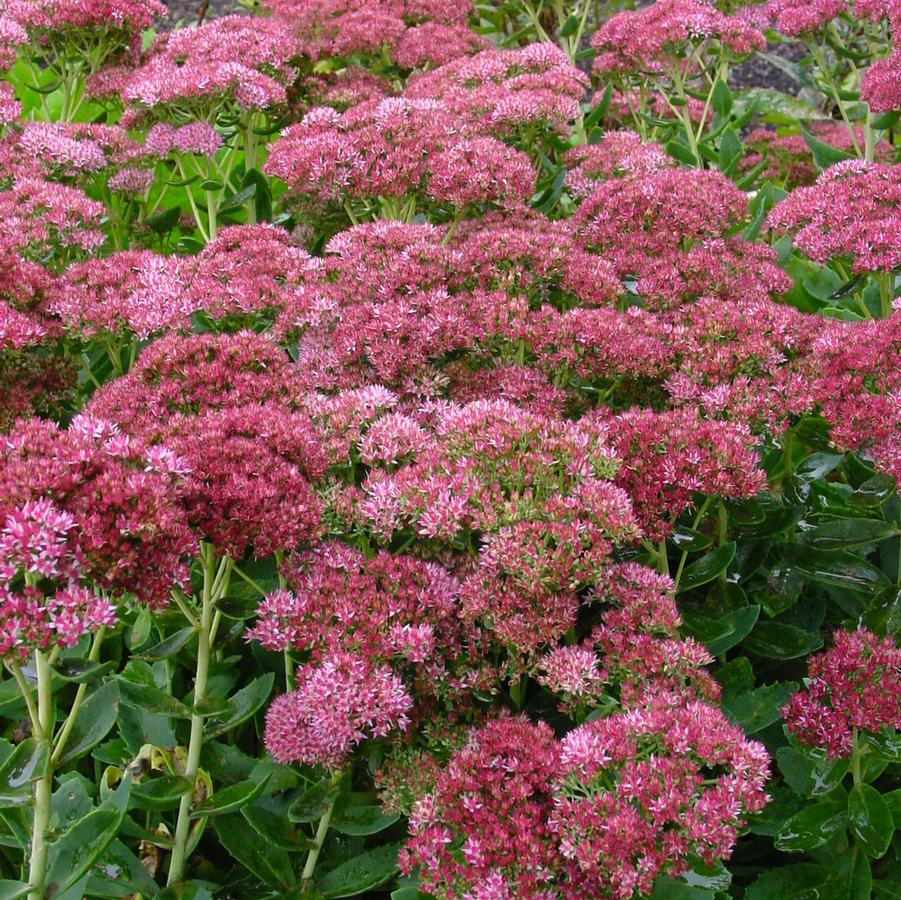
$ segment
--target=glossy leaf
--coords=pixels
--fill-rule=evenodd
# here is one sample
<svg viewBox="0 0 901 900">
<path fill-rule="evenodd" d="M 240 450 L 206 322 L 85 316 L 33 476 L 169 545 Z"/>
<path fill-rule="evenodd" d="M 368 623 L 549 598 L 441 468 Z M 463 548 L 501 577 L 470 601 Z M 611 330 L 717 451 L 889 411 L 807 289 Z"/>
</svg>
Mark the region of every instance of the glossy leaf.
<svg viewBox="0 0 901 900">
<path fill-rule="evenodd" d="M 195 634 L 195 630 L 192 626 L 180 630 L 163 640 L 138 654 L 138 658 L 148 661 L 153 661 L 170 658 L 175 655 L 188 644 Z"/>
<path fill-rule="evenodd" d="M 736 542 L 727 542 L 710 553 L 692 563 L 684 570 L 679 583 L 679 592 L 691 590 L 711 581 L 724 574 L 735 556 L 736 550 Z"/>
<path fill-rule="evenodd" d="M 764 872 L 750 885 L 745 893 L 745 900 L 796 900 L 796 898 L 805 896 L 814 897 L 819 895 L 810 892 L 817 891 L 829 878 L 829 871 L 822 866 L 811 863 L 802 863 L 794 865 L 782 866 L 773 870 Z"/>
<path fill-rule="evenodd" d="M 749 651 L 763 657 L 782 660 L 793 659 L 810 654 L 822 646 L 823 640 L 819 633 L 811 633 L 797 627 L 776 622 L 759 622 L 750 635 L 745 639 L 743 646 Z"/>
<path fill-rule="evenodd" d="M 76 823 L 49 845 L 48 853 L 47 884 L 48 896 L 60 896 L 80 881 L 116 836 L 124 815 L 124 807 L 130 788 L 130 783 L 125 781 L 109 800 Z"/>
<path fill-rule="evenodd" d="M 103 740 L 116 722 L 119 712 L 119 690 L 117 681 L 113 680 L 102 685 L 85 700 L 80 709 L 59 764 L 64 764 L 82 756 Z"/>
<path fill-rule="evenodd" d="M 848 827 L 855 840 L 870 858 L 879 858 L 885 854 L 890 844 L 895 827 L 891 811 L 879 792 L 870 785 L 862 783 L 854 785 L 848 795 Z"/>
<path fill-rule="evenodd" d="M 714 656 L 718 656 L 740 643 L 754 627 L 760 614 L 760 606 L 752 605 L 737 609 L 716 619 L 712 619 L 699 614 L 686 612 L 683 616 L 685 627 L 692 636 L 704 643 L 710 653 Z"/>
<path fill-rule="evenodd" d="M 0 768 L 0 808 L 26 805 L 31 799 L 31 783 L 43 776 L 49 761 L 49 750 L 47 742 L 29 738 L 18 745 Z"/>
<path fill-rule="evenodd" d="M 144 712 L 162 715 L 172 718 L 191 719 L 191 709 L 170 695 L 148 684 L 138 683 L 120 677 L 118 681 L 122 703 Z"/>
<path fill-rule="evenodd" d="M 391 879 L 398 872 L 397 855 L 400 848 L 400 844 L 388 844 L 373 849 L 342 863 L 317 880 L 317 886 L 326 899 L 351 897 L 381 886 Z"/>
<path fill-rule="evenodd" d="M 332 827 L 338 832 L 349 835 L 360 836 L 366 836 L 379 833 L 397 822 L 400 816 L 392 814 L 384 814 L 378 805 L 346 806 L 333 816 Z"/>
<path fill-rule="evenodd" d="M 206 734 L 209 738 L 217 737 L 236 727 L 254 715 L 270 699 L 275 676 L 271 672 L 259 677 L 233 695 L 229 699 L 231 710 L 226 717 L 221 719 L 213 718 L 207 723 Z"/>
<path fill-rule="evenodd" d="M 212 796 L 196 805 L 190 815 L 191 819 L 223 815 L 238 811 L 261 795 L 269 782 L 268 775 L 258 782 L 248 781 L 239 782 L 216 791 Z"/>
<path fill-rule="evenodd" d="M 897 536 L 898 532 L 896 525 L 880 520 L 856 518 L 852 519 L 841 519 L 819 525 L 806 535 L 806 542 L 816 550 L 844 550 L 875 543 Z"/>
<path fill-rule="evenodd" d="M 790 818 L 778 831 L 775 841 L 776 849 L 787 851 L 795 851 L 810 850 L 820 846 L 845 828 L 847 818 L 845 802 L 829 799 L 816 802 Z"/>
<path fill-rule="evenodd" d="M 790 682 L 782 684 L 764 685 L 748 692 L 736 695 L 724 695 L 722 702 L 723 710 L 731 721 L 740 726 L 746 734 L 753 734 L 780 720 L 782 707 L 797 687 L 795 683 Z"/>
<path fill-rule="evenodd" d="M 133 786 L 131 794 L 131 799 L 134 806 L 138 808 L 159 811 L 164 811 L 178 807 L 182 797 L 192 786 L 191 780 L 182 776 L 168 774 L 151 778 Z"/>
<path fill-rule="evenodd" d="M 253 829 L 249 827 L 241 815 L 215 817 L 214 824 L 216 833 L 227 852 L 273 890 L 279 892 L 288 892 L 296 883 L 295 869 L 289 856 L 284 850 L 267 842 Z"/>
</svg>

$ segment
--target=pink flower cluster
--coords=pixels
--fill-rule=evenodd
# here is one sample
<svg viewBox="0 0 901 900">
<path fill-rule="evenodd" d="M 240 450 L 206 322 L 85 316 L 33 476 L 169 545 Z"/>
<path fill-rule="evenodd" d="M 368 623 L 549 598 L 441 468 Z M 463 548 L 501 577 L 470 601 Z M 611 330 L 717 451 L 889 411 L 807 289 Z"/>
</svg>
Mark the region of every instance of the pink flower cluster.
<svg viewBox="0 0 901 900">
<path fill-rule="evenodd" d="M 592 38 L 592 45 L 598 52 L 594 62 L 595 72 L 618 75 L 675 72 L 685 65 L 698 65 L 698 59 L 706 54 L 727 53 L 734 57 L 742 57 L 765 47 L 765 39 L 762 33 L 739 17 L 723 14 L 709 0 L 660 0 L 642 10 L 616 13 L 601 26 Z"/>
<path fill-rule="evenodd" d="M 185 563 L 195 548 L 180 501 L 180 492 L 185 472 L 184 462 L 169 450 L 150 447 L 124 434 L 108 421 L 79 415 L 65 431 L 49 423 L 32 420 L 18 424 L 4 439 L 5 451 L 0 466 L 0 517 L 6 519 L 19 510 L 47 510 L 39 502 L 50 501 L 65 521 L 73 521 L 72 534 L 77 537 L 77 561 L 81 577 L 113 595 L 132 594 L 155 607 L 167 604 L 172 586 L 184 583 L 188 575 Z M 12 519 L 13 532 L 7 531 L 6 546 L 15 538 L 15 518 Z"/>
<path fill-rule="evenodd" d="M 849 756 L 853 750 L 854 735 L 859 731 L 877 733 L 884 728 L 901 729 L 901 653 L 892 637 L 881 638 L 864 628 L 852 632 L 836 631 L 832 648 L 809 659 L 805 689 L 793 694 L 783 711 L 788 730 L 805 745 L 823 748 L 831 759 Z"/>
<path fill-rule="evenodd" d="M 467 19 L 473 8 L 470 0 L 439 2 L 432 0 L 322 0 L 266 0 L 265 6 L 278 18 L 290 26 L 300 41 L 304 54 L 315 60 L 327 57 L 350 57 L 371 56 L 376 64 L 383 47 L 392 62 L 403 69 L 442 65 L 457 57 L 483 49 L 487 43 L 468 29 Z"/>
<path fill-rule="evenodd" d="M 847 259 L 855 272 L 878 271 L 889 272 L 901 263 L 901 166 L 848 160 L 834 165 L 821 174 L 814 185 L 794 191 L 770 212 L 768 222 L 773 229 L 791 233 L 796 246 L 815 262 L 824 263 L 836 257 Z"/>
<path fill-rule="evenodd" d="M 410 722 L 408 716 L 412 703 L 401 682 L 386 666 L 371 667 L 367 662 L 348 653 L 334 653 L 315 666 L 303 666 L 298 669 L 296 690 L 278 697 L 268 709 L 264 739 L 268 751 L 278 762 L 320 765 L 331 770 L 340 770 L 351 752 L 365 739 L 385 737 L 395 730 L 404 731 Z"/>
<path fill-rule="evenodd" d="M 767 756 L 762 746 L 748 740 L 713 706 L 693 704 L 675 709 L 662 706 L 604 717 L 575 729 L 558 743 L 547 725 L 504 717 L 472 732 L 468 745 L 453 755 L 431 791 L 416 802 L 410 820 L 411 836 L 400 859 L 403 871 L 418 866 L 422 885 L 439 897 L 546 898 L 608 895 L 624 899 L 649 892 L 658 873 L 684 873 L 692 853 L 710 861 L 729 854 L 746 815 L 760 810 L 766 802 Z"/>
<path fill-rule="evenodd" d="M 241 16 L 230 16 L 210 21 L 198 28 L 181 30 L 174 34 L 159 36 L 141 66 L 125 75 L 120 89 L 124 100 L 138 111 L 151 110 L 163 115 L 189 111 L 186 122 L 193 118 L 203 120 L 224 109 L 235 109 L 242 114 L 285 104 L 287 99 L 286 88 L 297 76 L 290 62 L 301 50 L 287 25 L 276 19 L 251 19 Z"/>
</svg>

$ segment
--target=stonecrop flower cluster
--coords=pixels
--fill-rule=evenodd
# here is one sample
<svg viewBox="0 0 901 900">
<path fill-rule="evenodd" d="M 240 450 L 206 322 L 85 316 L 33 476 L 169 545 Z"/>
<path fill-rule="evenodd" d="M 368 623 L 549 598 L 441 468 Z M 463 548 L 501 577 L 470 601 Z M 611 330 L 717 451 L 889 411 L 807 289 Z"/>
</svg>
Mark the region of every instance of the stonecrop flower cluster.
<svg viewBox="0 0 901 900">
<path fill-rule="evenodd" d="M 818 895 L 890 896 L 901 871 L 898 840 L 901 536 L 901 4 L 896 0 L 665 0 L 636 4 L 582 0 L 269 0 L 173 29 L 159 0 L 0 0 L 0 830 L 0 879 L 14 896 L 358 896 L 471 900 Z M 737 67 L 789 44 L 794 55 L 779 66 L 800 85 L 795 96 L 736 80 Z"/>
</svg>

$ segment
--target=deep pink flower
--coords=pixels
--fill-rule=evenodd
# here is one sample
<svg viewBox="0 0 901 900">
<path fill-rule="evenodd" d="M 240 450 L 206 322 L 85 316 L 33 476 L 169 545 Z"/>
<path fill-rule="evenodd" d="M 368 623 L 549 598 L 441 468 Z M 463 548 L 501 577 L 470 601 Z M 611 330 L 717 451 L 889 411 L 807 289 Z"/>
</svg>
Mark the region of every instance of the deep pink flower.
<svg viewBox="0 0 901 900">
<path fill-rule="evenodd" d="M 878 732 L 884 728 L 895 730 L 901 728 L 901 653 L 892 637 L 881 638 L 863 628 L 853 632 L 837 631 L 834 636 L 834 646 L 829 650 L 809 658 L 805 689 L 792 695 L 782 712 L 788 729 L 804 744 L 825 749 L 828 756 L 832 759 L 850 755 L 854 731 Z"/>
<path fill-rule="evenodd" d="M 276 699 L 267 712 L 264 740 L 269 753 L 280 763 L 304 763 L 339 770 L 358 745 L 367 739 L 385 737 L 395 730 L 405 730 L 409 722 L 408 716 L 412 703 L 401 682 L 386 666 L 374 667 L 348 653 L 334 652 L 320 663 L 301 666 L 297 672 L 297 689 Z"/>
</svg>

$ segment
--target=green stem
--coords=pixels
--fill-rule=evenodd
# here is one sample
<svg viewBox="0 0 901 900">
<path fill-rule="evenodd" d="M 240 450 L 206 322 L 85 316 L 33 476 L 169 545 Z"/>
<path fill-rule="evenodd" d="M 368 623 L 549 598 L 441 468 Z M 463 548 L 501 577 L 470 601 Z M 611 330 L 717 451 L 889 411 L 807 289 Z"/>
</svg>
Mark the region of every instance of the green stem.
<svg viewBox="0 0 901 900">
<path fill-rule="evenodd" d="M 48 762 L 44 775 L 37 781 L 35 790 L 29 872 L 29 883 L 32 889 L 29 895 L 29 900 L 44 900 L 48 851 L 47 834 L 50 819 L 53 778 L 53 765 Z M 48 659 L 42 651 L 36 650 L 34 655 L 37 675 L 38 701 L 38 732 L 34 735 L 40 740 L 49 741 L 52 730 L 52 672 Z"/>
<path fill-rule="evenodd" d="M 851 765 L 852 777 L 854 785 L 862 784 L 861 764 L 859 741 L 859 735 L 858 731 L 855 727 L 852 731 L 852 744 Z"/>
<path fill-rule="evenodd" d="M 75 697 L 62 729 L 59 733 L 54 744 L 51 759 L 51 765 L 55 767 L 62 756 L 75 723 L 87 690 L 87 682 L 79 685 Z M 105 630 L 102 626 L 95 634 L 88 656 L 89 662 L 95 662 L 99 660 L 101 644 L 105 635 Z"/>
<path fill-rule="evenodd" d="M 337 798 L 337 791 L 319 822 L 314 840 L 314 845 L 310 850 L 302 874 L 303 881 L 309 883 L 313 876 L 318 859 L 325 842 Z M 332 773 L 332 785 L 336 786 L 341 780 L 341 773 Z"/>
<path fill-rule="evenodd" d="M 38 711 L 31 688 L 24 676 L 18 664 L 12 662 L 7 664 L 10 671 L 16 681 L 25 702 L 31 725 L 32 733 L 37 735 L 40 730 L 40 720 Z"/>
<path fill-rule="evenodd" d="M 196 713 L 192 715 L 187 761 L 184 774 L 190 786 L 182 796 L 179 809 L 168 876 L 167 885 L 172 885 L 183 881 L 187 859 L 187 847 L 190 825 L 190 815 L 196 779 L 198 774 L 203 738 L 204 718 Z M 195 711 L 206 697 L 211 649 L 210 635 L 212 626 L 214 601 L 213 588 L 216 572 L 214 551 L 209 545 L 201 545 L 201 559 L 204 577 L 201 598 L 201 612 L 196 669 L 194 684 L 194 705 Z"/>
</svg>

